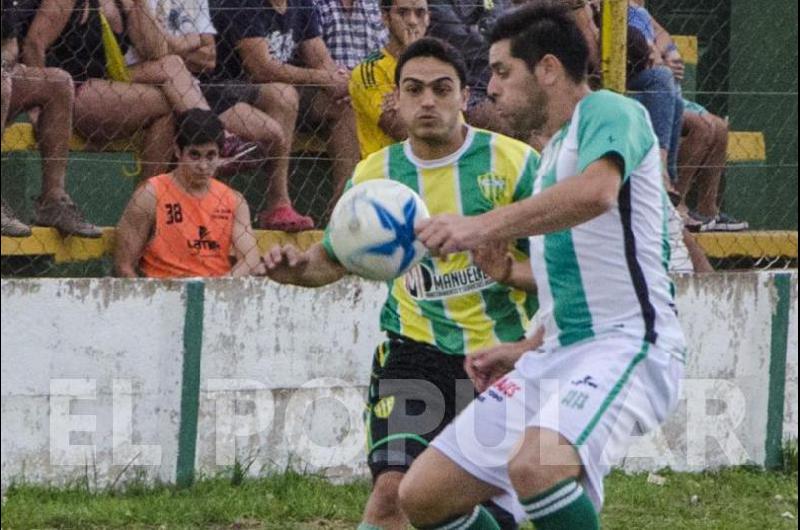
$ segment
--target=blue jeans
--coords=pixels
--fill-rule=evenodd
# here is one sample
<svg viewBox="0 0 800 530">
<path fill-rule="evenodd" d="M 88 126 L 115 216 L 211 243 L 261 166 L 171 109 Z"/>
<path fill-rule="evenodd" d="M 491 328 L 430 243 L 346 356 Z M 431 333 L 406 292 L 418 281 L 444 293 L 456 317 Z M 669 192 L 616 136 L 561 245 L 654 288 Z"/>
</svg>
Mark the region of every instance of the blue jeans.
<svg viewBox="0 0 800 530">
<path fill-rule="evenodd" d="M 632 92 L 628 95 L 644 105 L 648 111 L 661 149 L 668 151 L 667 171 L 673 183 L 677 178 L 677 162 L 678 150 L 681 133 L 684 106 L 680 87 L 675 80 L 672 72 L 668 67 L 658 66 L 641 72 L 629 80 L 628 89 Z"/>
</svg>

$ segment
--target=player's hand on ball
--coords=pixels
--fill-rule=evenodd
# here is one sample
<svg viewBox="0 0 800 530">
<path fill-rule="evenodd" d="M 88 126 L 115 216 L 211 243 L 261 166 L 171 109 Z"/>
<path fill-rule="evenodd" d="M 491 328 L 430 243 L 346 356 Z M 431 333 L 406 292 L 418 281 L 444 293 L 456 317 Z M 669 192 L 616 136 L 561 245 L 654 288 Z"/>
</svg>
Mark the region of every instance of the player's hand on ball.
<svg viewBox="0 0 800 530">
<path fill-rule="evenodd" d="M 442 214 L 420 222 L 415 229 L 418 238 L 430 251 L 433 256 L 444 256 L 448 254 L 474 249 L 483 243 L 483 229 L 479 217 L 467 217 L 451 214 Z"/>
</svg>

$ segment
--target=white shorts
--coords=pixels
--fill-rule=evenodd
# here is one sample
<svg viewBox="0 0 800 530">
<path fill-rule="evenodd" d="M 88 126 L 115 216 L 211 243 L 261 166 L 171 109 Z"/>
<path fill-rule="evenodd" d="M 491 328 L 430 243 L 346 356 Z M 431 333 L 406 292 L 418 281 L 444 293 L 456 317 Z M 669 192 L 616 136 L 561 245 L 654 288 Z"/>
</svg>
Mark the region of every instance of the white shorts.
<svg viewBox="0 0 800 530">
<path fill-rule="evenodd" d="M 599 513 L 603 502 L 603 480 L 612 466 L 624 457 L 635 436 L 640 436 L 662 423 L 676 406 L 684 367 L 683 360 L 655 346 L 638 342 L 627 336 L 614 335 L 548 351 L 540 350 L 526 353 L 518 362 L 514 370 L 482 394 L 449 425 L 431 444 L 476 478 L 504 490 L 505 495 L 515 495 L 508 473 L 508 463 L 518 448 L 526 427 L 539 427 L 559 433 L 577 448 L 584 467 L 583 485 Z"/>
</svg>

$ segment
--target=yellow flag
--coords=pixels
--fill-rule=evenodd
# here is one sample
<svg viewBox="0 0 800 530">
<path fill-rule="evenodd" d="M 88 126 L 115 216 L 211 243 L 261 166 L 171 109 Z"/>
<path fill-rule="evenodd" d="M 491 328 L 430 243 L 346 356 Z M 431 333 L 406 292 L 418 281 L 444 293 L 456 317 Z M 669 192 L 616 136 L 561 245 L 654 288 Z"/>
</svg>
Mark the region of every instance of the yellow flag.
<svg viewBox="0 0 800 530">
<path fill-rule="evenodd" d="M 131 83 L 131 76 L 125 61 L 123 54 L 116 37 L 106 17 L 100 12 L 100 17 L 102 29 L 102 38 L 106 63 L 107 73 L 111 80 Z"/>
</svg>

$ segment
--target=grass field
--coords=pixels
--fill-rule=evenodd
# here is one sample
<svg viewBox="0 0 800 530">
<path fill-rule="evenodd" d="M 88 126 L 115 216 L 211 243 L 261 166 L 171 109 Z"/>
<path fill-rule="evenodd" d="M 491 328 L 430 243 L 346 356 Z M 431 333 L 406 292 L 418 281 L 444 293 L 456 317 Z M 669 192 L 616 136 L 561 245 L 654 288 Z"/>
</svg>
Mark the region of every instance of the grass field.
<svg viewBox="0 0 800 530">
<path fill-rule="evenodd" d="M 355 528 L 368 492 L 368 484 L 364 482 L 335 486 L 318 477 L 286 473 L 257 480 L 245 480 L 239 484 L 222 478 L 200 482 L 190 489 L 180 491 L 167 487 L 153 488 L 133 487 L 123 494 L 106 492 L 93 494 L 79 487 L 57 490 L 28 486 L 14 486 L 7 491 L 2 511 L 2 527 L 6 529 L 48 528 L 215 529 L 336 529 Z M 661 486 L 648 482 L 648 476 L 615 473 L 607 480 L 607 503 L 602 517 L 604 529 L 797 529 L 797 473 L 771 473 L 745 469 L 734 469 L 717 473 L 697 474 L 659 473 L 667 481 Z"/>
</svg>

